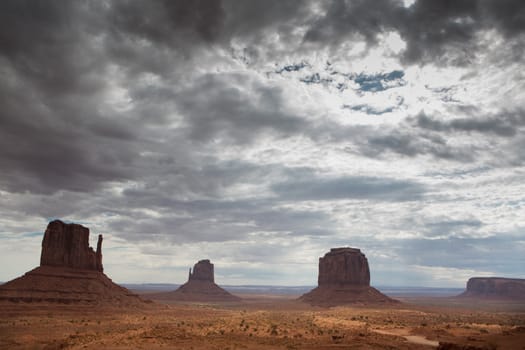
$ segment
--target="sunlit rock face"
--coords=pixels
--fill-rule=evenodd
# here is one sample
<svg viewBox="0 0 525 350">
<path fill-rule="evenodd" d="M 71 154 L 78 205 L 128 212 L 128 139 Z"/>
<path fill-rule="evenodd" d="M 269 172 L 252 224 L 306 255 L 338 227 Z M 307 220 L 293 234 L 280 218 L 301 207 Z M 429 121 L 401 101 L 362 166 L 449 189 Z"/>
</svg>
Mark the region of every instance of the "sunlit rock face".
<svg viewBox="0 0 525 350">
<path fill-rule="evenodd" d="M 42 244 L 40 266 L 57 266 L 89 270 L 103 271 L 101 245 L 102 247 L 102 235 L 99 234 L 96 253 L 89 245 L 89 229 L 81 225 L 72 223 L 67 225 L 58 219 L 49 223 L 45 232 Z"/>
<path fill-rule="evenodd" d="M 323 257 L 319 258 L 319 267 L 318 286 L 341 285 L 355 285 L 370 286 L 370 272 L 367 259 L 363 253 L 357 248 L 333 248 L 327 253 Z"/>
</svg>

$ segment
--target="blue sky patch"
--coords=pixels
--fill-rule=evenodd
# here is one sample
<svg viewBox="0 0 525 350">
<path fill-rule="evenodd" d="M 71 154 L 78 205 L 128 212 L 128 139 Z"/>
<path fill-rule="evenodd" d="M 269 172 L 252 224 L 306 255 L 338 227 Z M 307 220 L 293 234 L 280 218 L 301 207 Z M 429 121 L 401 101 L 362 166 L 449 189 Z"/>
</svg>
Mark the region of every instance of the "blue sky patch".
<svg viewBox="0 0 525 350">
<path fill-rule="evenodd" d="M 281 74 L 285 72 L 290 72 L 299 71 L 307 67 L 308 65 L 308 64 L 304 62 L 299 62 L 301 63 L 295 64 L 287 65 L 277 70 L 276 69 L 276 73 Z"/>
<path fill-rule="evenodd" d="M 395 70 L 389 73 L 377 74 L 369 75 L 361 73 L 353 78 L 354 82 L 360 86 L 360 91 L 373 92 L 383 91 L 388 89 L 405 85 L 406 83 L 403 79 L 404 75 L 404 71 Z"/>
</svg>

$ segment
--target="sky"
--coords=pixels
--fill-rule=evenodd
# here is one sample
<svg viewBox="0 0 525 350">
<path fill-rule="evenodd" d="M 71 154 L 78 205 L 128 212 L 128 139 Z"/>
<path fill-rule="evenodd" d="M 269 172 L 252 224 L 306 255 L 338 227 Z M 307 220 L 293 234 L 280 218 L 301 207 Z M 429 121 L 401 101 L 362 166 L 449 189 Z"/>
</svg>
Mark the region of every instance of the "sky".
<svg viewBox="0 0 525 350">
<path fill-rule="evenodd" d="M 12 279 L 39 265 L 42 237 L 48 222 L 56 218 L 89 226 L 93 247 L 98 233 L 104 234 L 104 271 L 117 283 L 184 283 L 190 266 L 202 258 L 215 263 L 215 279 L 219 284 L 316 285 L 319 257 L 334 247 L 359 247 L 369 260 L 372 285 L 448 287 L 463 287 L 471 276 L 525 277 L 525 2 L 521 0 L 361 0 L 345 1 L 271 0 L 57 1 L 1 0 L 0 6 L 0 282 Z"/>
</svg>

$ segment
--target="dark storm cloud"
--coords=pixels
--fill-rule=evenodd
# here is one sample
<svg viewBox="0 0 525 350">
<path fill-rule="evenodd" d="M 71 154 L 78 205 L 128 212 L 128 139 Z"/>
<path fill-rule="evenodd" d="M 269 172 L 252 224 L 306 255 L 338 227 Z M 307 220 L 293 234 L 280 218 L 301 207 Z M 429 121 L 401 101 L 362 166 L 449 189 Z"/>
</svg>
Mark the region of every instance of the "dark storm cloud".
<svg viewBox="0 0 525 350">
<path fill-rule="evenodd" d="M 323 178 L 295 179 L 285 182 L 277 183 L 272 186 L 273 191 L 275 192 L 283 199 L 295 201 L 300 200 L 327 200 L 350 199 L 363 199 L 383 201 L 407 201 L 420 199 L 425 191 L 425 187 L 416 182 L 395 180 L 391 179 L 367 177 L 351 176 L 332 179 Z"/>
<path fill-rule="evenodd" d="M 135 138 L 135 132 L 113 115 L 104 115 L 99 108 L 99 92 L 104 86 L 105 65 L 99 51 L 88 36 L 97 30 L 98 19 L 91 4 L 53 1 L 5 1 L 0 4 L 0 58 L 3 81 L 0 87 L 0 97 L 2 108 L 0 112 L 0 160 L 3 171 L 1 186 L 11 191 L 22 192 L 51 193 L 59 189 L 79 191 L 89 191 L 97 188 L 106 181 L 127 179 L 131 174 L 130 166 L 134 155 L 132 142 Z"/>
<path fill-rule="evenodd" d="M 175 97 L 177 110 L 184 116 L 190 137 L 200 141 L 212 141 L 216 137 L 239 143 L 250 143 L 262 132 L 269 132 L 283 136 L 300 133 L 307 123 L 302 119 L 285 111 L 281 89 L 274 87 L 269 87 L 254 81 L 250 82 L 248 76 L 229 74 L 219 75 L 209 74 L 200 78 Z"/>
<path fill-rule="evenodd" d="M 0 58 L 2 77 L 0 100 L 2 107 L 0 114 L 0 165 L 3 169 L 0 187 L 15 192 L 52 193 L 62 189 L 89 192 L 100 188 L 111 181 L 125 181 L 144 175 L 138 170 L 145 165 L 141 152 L 152 150 L 155 137 L 148 129 L 149 125 L 161 125 L 171 122 L 165 117 L 168 112 L 170 94 L 156 100 L 133 95 L 141 104 L 130 111 L 119 111 L 112 106 L 107 94 L 112 92 L 112 73 L 119 64 L 120 72 L 128 74 L 131 92 L 139 92 L 135 78 L 142 72 L 165 71 L 174 63 L 173 58 L 182 55 L 180 47 L 189 52 L 189 47 L 214 40 L 220 31 L 223 15 L 219 1 L 156 1 L 145 4 L 134 2 L 99 3 L 51 1 L 5 1 L 0 3 Z M 161 49 L 147 50 L 152 44 L 167 46 L 178 55 L 173 55 Z M 140 121 L 141 129 L 135 128 Z M 144 38 L 146 46 L 139 40 Z"/>
<path fill-rule="evenodd" d="M 190 216 L 182 217 L 165 213 L 160 217 L 143 217 L 138 213 L 132 217 L 123 217 L 111 221 L 110 227 L 116 234 L 129 241 L 138 242 L 156 240 L 163 240 L 167 243 L 178 244 L 189 242 L 221 242 L 247 239 L 250 234 L 263 232 L 269 234 L 276 234 L 280 237 L 290 237 L 299 236 L 304 237 L 313 236 L 318 237 L 332 235 L 334 227 L 328 215 L 321 212 L 316 212 L 277 208 L 272 208 L 272 203 L 267 201 L 231 201 L 209 200 L 205 201 L 174 202 L 169 211 L 175 213 L 191 212 Z"/>
<path fill-rule="evenodd" d="M 390 152 L 408 157 L 414 157 L 422 155 L 430 155 L 439 159 L 450 160 L 464 162 L 471 162 L 478 151 L 472 146 L 462 148 L 458 148 L 450 145 L 442 136 L 429 133 L 422 133 L 412 129 L 392 129 L 390 130 L 379 130 L 374 134 L 370 134 L 358 143 L 359 151 L 363 155 L 374 158 Z"/>
<path fill-rule="evenodd" d="M 15 192 L 26 192 L 49 193 L 61 189 L 80 191 L 89 191 L 97 188 L 101 182 L 128 178 L 132 173 L 131 166 L 135 157 L 136 137 L 134 130 L 117 118 L 112 119 L 98 113 L 93 107 L 94 100 L 90 98 L 77 99 L 73 102 L 51 98 L 42 97 L 31 85 L 23 81 L 14 86 L 4 83 L 0 88 L 0 102 L 2 106 L 0 113 L 0 162 L 3 172 L 1 180 L 2 187 Z"/>
<path fill-rule="evenodd" d="M 222 32 L 225 15 L 221 0 L 198 0 L 194 1 L 174 0 L 157 0 L 148 2 L 120 1 L 111 3 L 112 8 L 109 18 L 115 29 L 126 35 L 136 36 L 158 44 L 172 46 L 178 48 L 185 43 L 189 45 L 194 45 L 193 40 L 198 39 L 208 42 L 214 42 Z"/>
<path fill-rule="evenodd" d="M 509 112 L 505 111 L 496 116 L 477 118 L 472 117 L 468 118 L 460 118 L 447 121 L 432 118 L 422 113 L 415 118 L 414 124 L 423 129 L 441 132 L 475 132 L 483 134 L 494 134 L 503 137 L 512 137 L 516 135 L 519 127 L 525 125 L 525 111 L 521 111 Z"/>
<path fill-rule="evenodd" d="M 406 118 L 397 128 L 383 128 L 375 130 L 366 130 L 363 137 L 355 141 L 359 153 L 369 157 L 380 157 L 386 153 L 392 153 L 410 157 L 425 155 L 430 155 L 436 158 L 461 162 L 471 162 L 476 160 L 479 155 L 492 152 L 493 150 L 470 144 L 459 146 L 452 144 L 449 139 L 459 134 L 474 134 L 496 136 L 500 138 L 505 142 L 519 138 L 522 133 L 521 129 L 525 124 L 525 112 L 520 109 L 512 111 L 503 110 L 497 114 L 483 115 L 475 108 L 463 108 L 465 117 L 444 120 L 436 116 L 430 116 L 422 112 L 415 116 Z M 513 157 L 505 162 L 517 162 Z M 511 141 L 516 145 L 520 141 Z M 509 152 L 510 155 L 516 152 Z"/>
<path fill-rule="evenodd" d="M 421 62 L 425 63 L 432 62 L 450 63 L 460 65 L 468 64 L 479 48 L 476 36 L 480 30 L 495 29 L 509 39 L 524 33 L 525 2 L 518 0 L 499 1 L 493 0 L 478 1 L 474 0 L 419 0 L 406 9 L 401 1 L 385 0 L 371 2 L 360 0 L 352 1 L 336 0 L 326 4 L 326 13 L 310 26 L 305 38 L 306 42 L 323 43 L 330 43 L 335 46 L 357 35 L 362 37 L 371 45 L 377 44 L 379 34 L 391 31 L 397 31 L 407 44 L 403 57 L 407 62 L 414 63 Z"/>
<path fill-rule="evenodd" d="M 207 75 L 175 91 L 156 91 L 165 94 L 152 96 L 153 90 L 135 86 L 134 76 L 142 72 L 166 73 L 174 66 L 184 67 L 193 47 L 216 43 L 226 46 L 234 36 L 251 38 L 256 42 L 264 41 L 264 29 L 276 30 L 284 42 L 292 37 L 286 35 L 297 26 L 311 26 L 305 37 L 306 41 L 340 42 L 353 33 L 361 34 L 372 43 L 378 34 L 387 30 L 398 30 L 408 43 L 406 55 L 412 60 L 442 51 L 460 41 L 470 42 L 474 28 L 493 26 L 510 38 L 522 33 L 523 3 L 518 1 L 491 2 L 455 1 L 419 1 L 407 9 L 398 1 L 350 2 L 338 1 L 322 4 L 328 12 L 316 14 L 311 3 L 278 1 L 246 3 L 211 1 L 171 1 L 96 3 L 25 1 L 3 1 L 0 6 L 0 50 L 4 82 L 2 86 L 2 165 L 4 169 L 3 186 L 15 191 L 53 192 L 60 188 L 89 191 L 108 181 L 128 179 L 135 176 L 129 168 L 140 158 L 134 140 L 139 137 L 131 125 L 136 122 L 168 124 L 169 105 L 181 112 L 191 139 L 208 141 L 218 137 L 237 143 L 249 143 L 261 132 L 284 136 L 305 132 L 315 139 L 320 130 L 315 130 L 300 118 L 285 110 L 281 90 L 253 82 L 242 82 L 243 76 Z M 466 158 L 461 151 L 450 149 L 444 140 L 434 135 L 417 135 L 395 132 L 371 137 L 364 152 L 372 156 L 386 149 L 409 156 L 430 153 L 442 158 Z M 131 73 L 129 79 L 131 95 L 137 103 L 131 119 L 122 118 L 122 113 L 99 111 L 110 68 L 116 62 L 124 73 Z M 435 131 L 459 130 L 478 131 L 491 130 L 498 135 L 512 135 L 511 121 L 498 125 L 498 119 L 480 121 L 461 119 L 448 123 L 418 118 L 419 128 Z M 382 80 L 402 78 L 396 70 L 386 77 L 359 76 L 356 81 L 365 90 L 385 88 Z M 313 16 L 321 16 L 312 23 Z"/>
</svg>

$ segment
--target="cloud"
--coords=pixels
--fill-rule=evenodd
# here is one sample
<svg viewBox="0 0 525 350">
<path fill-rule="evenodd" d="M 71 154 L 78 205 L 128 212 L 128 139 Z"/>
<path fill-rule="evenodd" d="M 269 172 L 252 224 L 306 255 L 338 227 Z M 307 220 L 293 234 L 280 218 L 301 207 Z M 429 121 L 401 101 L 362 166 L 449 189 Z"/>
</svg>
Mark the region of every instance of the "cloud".
<svg viewBox="0 0 525 350">
<path fill-rule="evenodd" d="M 381 178 L 361 177 L 355 176 L 353 177 L 344 177 L 332 179 L 328 178 L 294 179 L 290 181 L 274 184 L 271 188 L 282 198 L 295 201 L 306 200 L 326 200 L 349 199 L 383 200 L 390 201 L 402 201 L 419 199 L 424 194 L 424 187 L 415 182 L 403 181 Z"/>
<path fill-rule="evenodd" d="M 126 36 L 130 35 L 145 39 L 152 43 L 170 46 L 178 48 L 186 45 L 195 45 L 195 40 L 206 43 L 216 41 L 222 32 L 226 15 L 220 0 L 186 2 L 177 0 L 173 1 L 156 0 L 146 4 L 126 1 L 110 4 L 110 21 L 119 32 Z"/>
<path fill-rule="evenodd" d="M 451 2 L 418 0 L 407 8 L 402 1 L 376 1 L 372 4 L 365 1 L 341 1 L 326 2 L 326 12 L 310 26 L 305 36 L 306 41 L 317 43 L 330 43 L 335 46 L 356 36 L 364 39 L 369 46 L 377 45 L 379 34 L 396 30 L 406 43 L 406 48 L 402 53 L 402 57 L 406 63 L 438 63 L 442 64 L 467 65 L 475 58 L 476 53 L 485 49 L 477 44 L 477 35 L 482 31 L 496 29 L 509 40 L 524 34 L 524 28 L 519 19 L 523 17 L 525 7 L 522 2 L 514 0 L 505 1 L 501 6 L 497 1 L 484 1 L 466 0 Z"/>
<path fill-rule="evenodd" d="M 357 142 L 361 154 L 371 157 L 379 157 L 385 153 L 391 152 L 410 157 L 429 155 L 439 159 L 469 163 L 495 151 L 491 146 L 496 142 L 505 144 L 509 147 L 517 141 L 512 140 L 522 133 L 521 129 L 524 124 L 524 115 L 522 110 L 510 111 L 504 110 L 493 115 L 475 115 L 480 113 L 475 109 L 465 109 L 467 116 L 462 118 L 445 119 L 427 115 L 424 111 L 413 117 L 405 118 L 401 128 L 382 129 L 374 131 L 368 130 L 367 136 Z M 475 134 L 484 135 L 491 135 L 498 137 L 489 144 L 485 144 L 477 139 Z M 459 145 L 455 140 L 469 138 L 470 142 Z M 516 158 L 500 159 L 508 164 L 513 163 Z"/>
<path fill-rule="evenodd" d="M 273 281 L 296 284 L 315 280 L 318 257 L 335 245 L 360 246 L 374 264 L 387 268 L 377 273 L 393 283 L 440 272 L 488 271 L 515 274 L 521 262 L 501 252 L 496 259 L 485 250 L 493 244 L 499 249 L 507 243 L 523 248 L 513 233 L 522 231 L 524 136 L 522 53 L 524 48 L 523 1 L 361 1 L 246 1 L 54 2 L 0 1 L 0 197 L 2 254 L 12 259 L 19 241 L 26 247 L 16 266 L 26 267 L 31 248 L 37 257 L 41 238 L 33 233 L 43 230 L 50 217 L 80 222 L 107 236 L 107 268 L 117 280 L 151 278 L 184 280 L 187 269 L 199 258 L 210 258 L 225 269 L 225 281 L 257 281 L 258 276 L 269 282 L 277 264 L 283 272 Z M 0 272 L 0 278 L 15 277 L 13 268 Z M 394 262 L 400 266 L 389 275 L 388 270 Z"/>
<path fill-rule="evenodd" d="M 494 134 L 503 137 L 512 137 L 516 135 L 519 127 L 525 125 L 525 111 L 508 112 L 504 111 L 499 115 L 492 117 L 487 117 L 477 118 L 475 117 L 454 119 L 446 122 L 426 116 L 423 112 L 415 118 L 415 123 L 419 128 L 441 132 L 478 132 L 482 134 Z"/>
<path fill-rule="evenodd" d="M 183 117 L 191 138 L 200 141 L 209 142 L 216 138 L 237 143 L 249 143 L 262 133 L 268 132 L 282 136 L 299 133 L 305 126 L 306 122 L 299 117 L 287 112 L 282 93 L 278 87 L 268 87 L 253 79 L 249 76 L 239 74 L 237 75 L 207 75 L 200 78 L 175 97 L 176 107 Z"/>
</svg>

